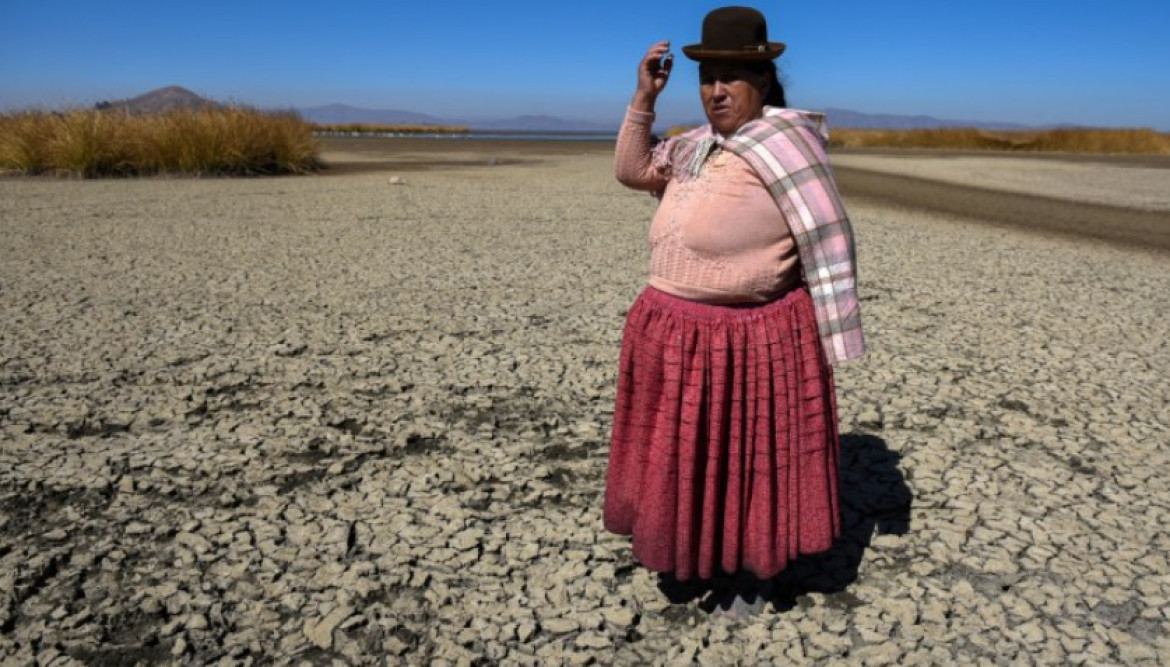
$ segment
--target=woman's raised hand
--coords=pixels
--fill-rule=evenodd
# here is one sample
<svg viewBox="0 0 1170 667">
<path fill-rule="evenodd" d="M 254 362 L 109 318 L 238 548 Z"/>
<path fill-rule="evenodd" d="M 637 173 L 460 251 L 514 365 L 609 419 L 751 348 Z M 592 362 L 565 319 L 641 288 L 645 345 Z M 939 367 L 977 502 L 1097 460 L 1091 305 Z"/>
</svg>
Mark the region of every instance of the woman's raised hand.
<svg viewBox="0 0 1170 667">
<path fill-rule="evenodd" d="M 654 103 L 658 95 L 665 87 L 669 78 L 673 63 L 673 55 L 669 53 L 670 41 L 660 41 L 650 47 L 639 64 L 637 86 L 632 105 L 636 110 L 649 111 L 653 109 Z"/>
</svg>

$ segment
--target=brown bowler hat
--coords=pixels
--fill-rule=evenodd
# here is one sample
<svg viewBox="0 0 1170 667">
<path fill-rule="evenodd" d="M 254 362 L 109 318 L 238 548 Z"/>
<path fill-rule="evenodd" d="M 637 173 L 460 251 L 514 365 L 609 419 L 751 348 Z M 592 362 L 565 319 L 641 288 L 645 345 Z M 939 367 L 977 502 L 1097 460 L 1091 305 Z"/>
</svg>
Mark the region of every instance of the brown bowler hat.
<svg viewBox="0 0 1170 667">
<path fill-rule="evenodd" d="M 762 13 L 752 8 L 733 6 L 715 9 L 708 13 L 703 22 L 701 43 L 682 47 L 683 53 L 692 60 L 768 60 L 777 58 L 785 49 L 785 43 L 768 41 L 766 21 Z"/>
</svg>

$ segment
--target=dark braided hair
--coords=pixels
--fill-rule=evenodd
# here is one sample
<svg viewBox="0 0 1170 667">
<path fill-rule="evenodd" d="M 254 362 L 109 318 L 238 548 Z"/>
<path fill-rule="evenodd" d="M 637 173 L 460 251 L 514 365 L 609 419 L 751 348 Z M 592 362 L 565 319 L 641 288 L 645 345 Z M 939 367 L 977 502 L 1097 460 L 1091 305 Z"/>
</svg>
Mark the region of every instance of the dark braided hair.
<svg viewBox="0 0 1170 667">
<path fill-rule="evenodd" d="M 751 62 L 748 67 L 764 81 L 768 82 L 768 92 L 764 100 L 765 105 L 783 108 L 788 108 L 785 90 L 779 79 L 778 70 L 774 61 Z"/>
</svg>

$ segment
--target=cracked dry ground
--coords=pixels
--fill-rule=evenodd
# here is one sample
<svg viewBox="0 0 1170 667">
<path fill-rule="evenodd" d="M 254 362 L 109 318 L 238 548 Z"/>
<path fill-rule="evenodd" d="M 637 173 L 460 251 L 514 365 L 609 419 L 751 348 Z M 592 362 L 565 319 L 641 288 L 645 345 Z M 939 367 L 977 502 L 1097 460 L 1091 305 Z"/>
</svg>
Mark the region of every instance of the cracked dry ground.
<svg viewBox="0 0 1170 667">
<path fill-rule="evenodd" d="M 0 663 L 555 664 L 559 663 L 1134 664 L 1170 661 L 1168 433 L 1170 264 L 1165 256 L 1036 236 L 853 202 L 870 356 L 839 369 L 846 533 L 833 550 L 792 564 L 768 612 L 744 625 L 707 617 L 704 590 L 666 596 L 653 576 L 632 562 L 626 539 L 601 532 L 600 508 L 622 315 L 643 281 L 651 200 L 612 183 L 609 156 L 560 157 L 539 166 L 415 172 L 393 187 L 383 174 L 262 180 L 0 181 Z"/>
</svg>

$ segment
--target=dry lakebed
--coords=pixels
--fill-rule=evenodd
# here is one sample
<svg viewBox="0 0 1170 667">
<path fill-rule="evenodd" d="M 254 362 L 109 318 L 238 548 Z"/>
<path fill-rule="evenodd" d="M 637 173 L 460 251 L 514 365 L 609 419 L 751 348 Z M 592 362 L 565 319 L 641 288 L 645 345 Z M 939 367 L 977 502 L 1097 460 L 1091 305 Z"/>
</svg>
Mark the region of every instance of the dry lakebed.
<svg viewBox="0 0 1170 667">
<path fill-rule="evenodd" d="M 1166 242 L 1170 170 L 1162 163 L 846 154 L 838 173 L 855 226 L 869 356 L 838 368 L 845 534 L 830 552 L 801 558 L 784 573 L 766 612 L 743 624 L 708 615 L 719 586 L 666 587 L 632 560 L 627 539 L 601 530 L 601 499 L 623 314 L 644 282 L 652 199 L 612 180 L 611 143 L 388 142 L 330 140 L 326 156 L 338 166 L 324 175 L 266 179 L 0 180 L 0 664 L 537 664 L 1130 665 L 1170 663 L 1170 259 Z"/>
</svg>

